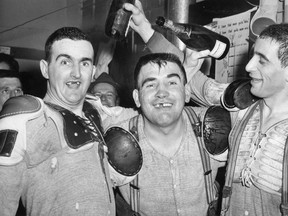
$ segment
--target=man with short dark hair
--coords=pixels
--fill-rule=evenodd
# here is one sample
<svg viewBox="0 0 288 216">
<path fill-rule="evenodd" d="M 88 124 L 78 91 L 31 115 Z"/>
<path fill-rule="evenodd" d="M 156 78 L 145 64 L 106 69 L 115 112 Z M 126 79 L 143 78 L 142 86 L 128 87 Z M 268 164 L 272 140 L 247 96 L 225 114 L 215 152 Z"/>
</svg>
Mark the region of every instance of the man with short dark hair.
<svg viewBox="0 0 288 216">
<path fill-rule="evenodd" d="M 57 30 L 48 37 L 45 46 L 46 57 L 40 61 L 40 67 L 42 74 L 47 80 L 47 92 L 43 100 L 32 96 L 26 95 L 9 99 L 6 103 L 4 108 L 0 114 L 0 134 L 4 135 L 0 137 L 0 208 L 1 216 L 15 215 L 20 197 L 26 209 L 26 214 L 39 216 L 58 215 L 115 215 L 115 204 L 112 184 L 125 184 L 137 173 L 120 174 L 121 169 L 112 167 L 108 163 L 106 153 L 108 148 L 104 145 L 103 130 L 99 114 L 90 103 L 85 100 L 87 90 L 94 76 L 95 68 L 93 64 L 94 54 L 93 47 L 87 36 L 80 29 L 73 27 L 64 27 Z"/>
<path fill-rule="evenodd" d="M 197 136 L 187 114 L 184 110 L 185 103 L 190 100 L 190 95 L 186 90 L 187 79 L 184 68 L 178 57 L 172 54 L 163 53 L 147 54 L 140 58 L 136 66 L 134 73 L 134 83 L 133 98 L 137 107 L 141 110 L 141 114 L 137 118 L 136 124 L 132 127 L 139 137 L 139 144 L 143 153 L 143 166 L 138 175 L 138 185 L 134 185 L 133 188 L 138 188 L 140 195 L 135 203 L 141 215 L 185 215 L 189 216 L 194 215 L 206 215 L 208 208 L 208 200 L 206 194 L 206 184 L 204 179 L 202 159 L 200 152 L 202 148 L 198 146 Z M 224 162 L 217 161 L 215 157 L 207 155 L 207 163 L 211 163 L 210 177 L 209 181 L 213 186 L 218 167 L 224 166 Z M 125 185 L 120 187 L 120 191 L 127 202 L 134 206 L 130 201 L 138 198 L 132 195 L 130 185 Z M 200 119 L 205 115 L 207 108 L 195 107 L 190 107 Z M 126 129 L 130 129 L 131 123 L 130 119 L 126 121 L 116 124 Z M 216 194 L 211 188 L 211 195 L 214 200 Z M 225 154 L 218 154 L 222 156 L 225 162 Z"/>
</svg>

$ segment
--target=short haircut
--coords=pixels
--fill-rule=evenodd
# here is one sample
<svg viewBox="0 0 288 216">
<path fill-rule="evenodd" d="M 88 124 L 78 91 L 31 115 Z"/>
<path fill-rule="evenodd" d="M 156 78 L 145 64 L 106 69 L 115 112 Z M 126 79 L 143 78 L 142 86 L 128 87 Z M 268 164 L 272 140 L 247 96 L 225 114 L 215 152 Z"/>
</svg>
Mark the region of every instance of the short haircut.
<svg viewBox="0 0 288 216">
<path fill-rule="evenodd" d="M 74 27 L 62 27 L 51 34 L 48 38 L 45 44 L 45 60 L 49 62 L 50 62 L 51 58 L 51 48 L 54 42 L 64 39 L 69 39 L 77 41 L 78 40 L 84 40 L 89 42 L 92 44 L 87 34 L 86 34 L 78 28 Z"/>
<path fill-rule="evenodd" d="M 0 63 L 4 62 L 5 63 L 9 66 L 9 69 L 14 71 L 19 72 L 19 65 L 17 61 L 10 55 L 4 53 L 0 53 Z"/>
<path fill-rule="evenodd" d="M 138 83 L 139 74 L 142 67 L 147 64 L 150 63 L 158 64 L 159 68 L 166 65 L 168 63 L 166 62 L 171 62 L 177 64 L 184 78 L 184 84 L 188 83 L 187 82 L 187 79 L 185 70 L 180 60 L 176 55 L 169 53 L 155 53 L 151 54 L 148 54 L 144 56 L 141 57 L 136 65 L 134 72 L 134 88 L 137 89 L 139 88 Z"/>
<path fill-rule="evenodd" d="M 288 66 L 288 24 L 284 23 L 280 23 L 282 24 L 274 24 L 267 27 L 260 33 L 259 38 L 262 39 L 271 39 L 271 41 L 273 41 L 279 44 L 278 55 L 278 59 L 280 60 L 282 68 L 283 67 L 284 68 Z"/>
</svg>

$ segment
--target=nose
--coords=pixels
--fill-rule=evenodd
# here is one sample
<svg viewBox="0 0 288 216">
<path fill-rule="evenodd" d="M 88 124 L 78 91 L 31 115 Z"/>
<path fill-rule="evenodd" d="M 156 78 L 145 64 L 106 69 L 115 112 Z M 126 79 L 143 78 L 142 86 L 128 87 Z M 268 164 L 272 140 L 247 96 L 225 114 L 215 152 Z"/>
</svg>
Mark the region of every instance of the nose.
<svg viewBox="0 0 288 216">
<path fill-rule="evenodd" d="M 100 98 L 101 100 L 101 102 L 107 101 L 107 98 L 105 94 L 102 94 Z"/>
<path fill-rule="evenodd" d="M 159 84 L 157 88 L 157 90 L 156 97 L 163 98 L 167 97 L 169 93 L 168 94 L 167 87 L 163 84 Z"/>
<path fill-rule="evenodd" d="M 248 73 L 253 71 L 255 69 L 256 65 L 256 59 L 254 55 L 249 61 L 246 66 L 245 68 Z"/>
<path fill-rule="evenodd" d="M 71 75 L 73 78 L 80 78 L 81 76 L 81 70 L 80 65 L 76 65 L 72 68 Z"/>
<path fill-rule="evenodd" d="M 17 93 L 16 92 L 12 90 L 11 92 L 10 90 L 9 97 L 10 98 L 18 96 L 17 95 Z"/>
</svg>

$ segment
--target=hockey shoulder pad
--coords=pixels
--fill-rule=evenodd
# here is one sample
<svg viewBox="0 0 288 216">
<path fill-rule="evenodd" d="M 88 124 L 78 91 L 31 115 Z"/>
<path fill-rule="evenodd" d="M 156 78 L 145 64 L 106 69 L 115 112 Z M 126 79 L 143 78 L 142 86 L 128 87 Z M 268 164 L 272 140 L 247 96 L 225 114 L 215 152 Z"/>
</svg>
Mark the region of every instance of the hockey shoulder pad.
<svg viewBox="0 0 288 216">
<path fill-rule="evenodd" d="M 143 158 L 141 149 L 137 140 L 134 135 L 120 127 L 115 127 L 110 128 L 105 132 L 104 137 L 105 142 L 108 148 L 108 154 L 107 152 L 108 161 L 113 168 L 119 173 L 125 176 L 133 176 L 137 174 L 140 170 L 142 166 L 143 162 Z"/>
<path fill-rule="evenodd" d="M 0 113 L 0 165 L 14 165 L 22 161 L 26 150 L 26 125 L 27 121 L 31 120 L 40 116 L 43 112 L 43 101 L 36 97 L 28 95 L 22 95 L 22 96 L 10 98 L 4 105 L 2 110 Z"/>
</svg>

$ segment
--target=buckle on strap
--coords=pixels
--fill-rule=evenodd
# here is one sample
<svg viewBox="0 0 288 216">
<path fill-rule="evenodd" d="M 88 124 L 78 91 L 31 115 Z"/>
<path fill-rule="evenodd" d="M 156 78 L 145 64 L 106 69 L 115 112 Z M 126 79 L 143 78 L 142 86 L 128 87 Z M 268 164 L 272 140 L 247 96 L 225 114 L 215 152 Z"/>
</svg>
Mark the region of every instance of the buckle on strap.
<svg viewBox="0 0 288 216">
<path fill-rule="evenodd" d="M 283 202 L 280 206 L 280 209 L 282 213 L 282 216 L 288 216 L 288 203 L 283 204 Z"/>
<path fill-rule="evenodd" d="M 230 197 L 232 193 L 232 188 L 228 186 L 224 186 L 222 192 L 222 197 L 225 198 Z"/>
</svg>

